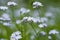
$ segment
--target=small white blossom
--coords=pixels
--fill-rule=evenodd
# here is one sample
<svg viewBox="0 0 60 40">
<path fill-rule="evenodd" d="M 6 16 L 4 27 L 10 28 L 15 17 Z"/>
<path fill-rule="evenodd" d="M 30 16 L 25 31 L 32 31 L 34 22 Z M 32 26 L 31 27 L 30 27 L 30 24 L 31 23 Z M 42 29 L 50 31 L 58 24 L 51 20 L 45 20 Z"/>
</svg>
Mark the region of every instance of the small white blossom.
<svg viewBox="0 0 60 40">
<path fill-rule="evenodd" d="M 49 20 L 45 17 L 43 17 L 39 20 L 41 20 L 41 22 L 47 22 Z"/>
<path fill-rule="evenodd" d="M 9 15 L 5 13 L 1 16 L 6 20 L 11 20 Z"/>
<path fill-rule="evenodd" d="M 40 19 L 39 18 L 29 17 L 24 17 L 23 20 L 30 21 L 36 22 L 34 23 L 40 22 Z"/>
<path fill-rule="evenodd" d="M 0 10 L 7 10 L 9 8 L 6 6 L 0 6 Z"/>
<path fill-rule="evenodd" d="M 0 20 L 3 20 L 2 16 L 1 18 L 0 16 Z"/>
<path fill-rule="evenodd" d="M 49 34 L 57 34 L 60 33 L 56 30 L 50 30 Z"/>
<path fill-rule="evenodd" d="M 39 22 L 41 22 L 39 18 L 33 18 L 32 21 L 36 23 Z"/>
<path fill-rule="evenodd" d="M 12 6 L 16 6 L 18 4 L 14 2 L 8 2 L 7 5 Z"/>
<path fill-rule="evenodd" d="M 32 18 L 30 17 L 25 17 L 21 20 L 24 21 L 31 21 Z"/>
<path fill-rule="evenodd" d="M 28 19 L 28 17 L 25 17 L 22 19 L 23 21 Z"/>
<path fill-rule="evenodd" d="M 41 24 L 37 26 L 41 27 L 39 28 L 41 28 L 45 27 Z"/>
<path fill-rule="evenodd" d="M 6 20 L 2 17 L 0 17 L 0 20 Z"/>
<path fill-rule="evenodd" d="M 48 36 L 48 39 L 52 39 L 52 37 L 50 36 Z"/>
<path fill-rule="evenodd" d="M 11 36 L 10 40 L 18 40 L 22 38 L 21 33 L 22 32 L 17 31 L 15 32 L 13 32 Z"/>
<path fill-rule="evenodd" d="M 39 32 L 43 35 L 46 35 L 46 32 L 43 31 Z"/>
<path fill-rule="evenodd" d="M 28 17 L 27 21 L 32 21 L 33 17 Z"/>
<path fill-rule="evenodd" d="M 21 20 L 16 20 L 16 24 L 20 24 L 21 22 Z"/>
<path fill-rule="evenodd" d="M 30 12 L 30 10 L 25 8 L 21 8 L 20 11 L 22 14 Z"/>
<path fill-rule="evenodd" d="M 40 6 L 43 6 L 42 3 L 38 2 L 33 2 L 33 8 L 36 8 Z"/>
<path fill-rule="evenodd" d="M 4 22 L 3 25 L 7 26 L 11 26 L 12 24 L 8 22 Z"/>
<path fill-rule="evenodd" d="M 47 24 L 45 23 L 37 25 L 41 28 L 47 27 Z"/>
</svg>

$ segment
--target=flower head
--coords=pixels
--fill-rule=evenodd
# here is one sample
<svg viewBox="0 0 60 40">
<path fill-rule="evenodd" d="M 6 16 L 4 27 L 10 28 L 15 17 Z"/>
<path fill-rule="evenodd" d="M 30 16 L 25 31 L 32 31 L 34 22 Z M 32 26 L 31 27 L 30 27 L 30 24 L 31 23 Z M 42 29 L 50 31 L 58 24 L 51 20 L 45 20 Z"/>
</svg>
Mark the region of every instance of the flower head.
<svg viewBox="0 0 60 40">
<path fill-rule="evenodd" d="M 40 19 L 41 18 L 33 18 L 32 21 L 36 23 L 39 22 L 41 22 Z"/>
<path fill-rule="evenodd" d="M 24 16 L 23 21 L 25 20 L 28 21 L 32 21 L 36 23 L 41 21 L 40 20 L 39 18 L 29 17 L 25 17 Z"/>
<path fill-rule="evenodd" d="M 12 24 L 8 22 L 3 22 L 3 25 L 7 26 L 11 26 Z"/>
<path fill-rule="evenodd" d="M 22 14 L 30 12 L 30 10 L 25 8 L 21 8 L 20 10 L 20 14 L 21 12 Z"/>
<path fill-rule="evenodd" d="M 2 17 L 0 17 L 0 20 L 6 20 Z"/>
<path fill-rule="evenodd" d="M 12 6 L 16 6 L 18 4 L 14 2 L 8 2 L 7 5 Z"/>
<path fill-rule="evenodd" d="M 48 33 L 51 34 L 57 34 L 60 33 L 56 30 L 52 30 Z"/>
<path fill-rule="evenodd" d="M 47 24 L 45 23 L 41 23 L 43 24 L 37 25 L 41 28 L 47 27 Z"/>
<path fill-rule="evenodd" d="M 33 2 L 33 8 L 36 8 L 40 6 L 43 6 L 42 3 L 38 2 Z"/>
<path fill-rule="evenodd" d="M 49 20 L 45 17 L 42 17 L 41 20 L 42 23 L 47 22 Z"/>
<path fill-rule="evenodd" d="M 7 10 L 9 8 L 6 6 L 0 6 L 0 10 Z"/>
<path fill-rule="evenodd" d="M 48 39 L 52 39 L 52 37 L 50 36 L 48 36 Z"/>
<path fill-rule="evenodd" d="M 5 13 L 1 15 L 3 16 L 2 17 L 6 20 L 11 20 L 9 15 Z"/>
<path fill-rule="evenodd" d="M 11 36 L 11 39 L 9 40 L 18 40 L 22 38 L 21 33 L 22 32 L 17 31 L 15 32 L 13 32 Z"/>
</svg>

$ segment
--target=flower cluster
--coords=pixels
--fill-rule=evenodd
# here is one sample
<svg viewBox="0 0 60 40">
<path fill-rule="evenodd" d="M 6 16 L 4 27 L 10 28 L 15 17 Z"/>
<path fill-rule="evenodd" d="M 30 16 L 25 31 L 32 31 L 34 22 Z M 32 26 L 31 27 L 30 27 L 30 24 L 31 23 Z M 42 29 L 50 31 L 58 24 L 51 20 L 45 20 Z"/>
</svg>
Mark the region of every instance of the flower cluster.
<svg viewBox="0 0 60 40">
<path fill-rule="evenodd" d="M 20 14 L 21 12 L 22 14 L 30 12 L 30 10 L 25 8 L 21 8 L 20 10 Z"/>
<path fill-rule="evenodd" d="M 6 6 L 0 6 L 0 10 L 7 10 L 9 8 Z"/>
<path fill-rule="evenodd" d="M 48 39 L 52 40 L 52 34 L 59 34 L 59 32 L 57 30 L 53 29 L 54 30 L 50 30 L 49 33 Z"/>
<path fill-rule="evenodd" d="M 8 26 L 10 26 L 13 25 L 9 22 L 3 22 L 3 25 Z"/>
<path fill-rule="evenodd" d="M 24 20 L 31 21 L 36 22 L 34 23 L 40 22 L 40 19 L 39 18 L 29 17 L 25 17 L 21 20 L 26 21 Z"/>
<path fill-rule="evenodd" d="M 12 6 L 16 6 L 18 4 L 14 2 L 8 2 L 7 5 Z"/>
<path fill-rule="evenodd" d="M 51 34 L 57 34 L 60 33 L 56 30 L 52 30 L 48 33 Z"/>
<path fill-rule="evenodd" d="M 16 6 L 18 4 L 14 2 L 8 2 L 7 5 L 12 6 Z M 7 10 L 9 8 L 6 6 L 0 6 L 0 10 Z"/>
<path fill-rule="evenodd" d="M 47 27 L 47 24 L 46 23 L 42 23 L 42 24 L 37 25 L 41 28 Z"/>
<path fill-rule="evenodd" d="M 50 36 L 48 36 L 48 39 L 52 39 L 52 37 Z"/>
<path fill-rule="evenodd" d="M 40 19 L 42 23 L 46 23 L 48 20 L 49 19 L 45 17 L 41 17 L 41 19 Z"/>
<path fill-rule="evenodd" d="M 35 23 L 39 23 L 38 26 L 38 27 L 43 28 L 47 27 L 48 25 L 48 18 L 52 17 L 53 16 L 52 13 L 46 13 L 45 17 L 40 17 L 42 18 L 38 17 L 30 17 L 32 16 L 27 17 L 23 17 L 23 19 L 21 20 L 17 20 L 16 18 L 16 24 L 20 24 L 20 23 L 25 21 L 30 22 L 31 22 L 31 21 Z M 13 32 L 10 37 L 10 40 L 18 40 L 22 38 L 21 33 L 20 31 L 15 31 L 17 32 Z M 0 20 L 4 21 L 11 21 L 11 20 L 10 16 L 6 13 L 2 14 L 2 16 L 0 18 Z M 23 7 L 19 10 L 20 14 L 29 13 L 30 11 L 30 9 L 27 9 Z M 37 8 L 41 6 L 43 6 L 42 3 L 35 1 L 37 2 L 33 2 L 33 8 Z M 56 30 L 50 30 L 49 33 L 49 35 L 53 34 L 57 34 L 60 33 Z M 19 5 L 17 3 L 13 2 L 8 2 L 7 5 L 10 6 L 14 6 Z M 11 22 L 4 22 L 3 21 L 3 25 L 7 26 L 11 26 L 12 25 Z M 9 8 L 6 6 L 0 6 L 0 10 L 7 10 Z M 46 35 L 46 32 L 45 31 L 41 31 L 39 32 L 43 35 Z M 50 39 L 52 39 L 52 37 L 50 36 L 47 37 Z M 34 36 L 31 36 L 31 39 L 33 37 L 34 39 Z M 51 25 L 52 23 L 53 19 L 52 21 L 51 19 Z M 0 39 L 0 40 L 4 40 L 5 39 Z M 35 13 L 37 13 L 36 10 Z M 2 23 L 1 21 L 0 22 Z M 37 30 L 37 32 L 38 32 L 38 31 Z"/>
<path fill-rule="evenodd" d="M 0 18 L 0 23 L 1 23 L 6 26 L 11 26 L 13 24 L 10 23 L 10 19 L 11 20 L 9 15 L 6 13 L 2 14 L 2 16 Z M 7 21 L 7 22 L 6 23 L 6 21 Z"/>
<path fill-rule="evenodd" d="M 42 17 L 40 18 L 41 24 L 37 25 L 41 28 L 43 28 L 49 26 L 47 25 L 48 19 L 46 17 Z"/>
<path fill-rule="evenodd" d="M 33 8 L 36 8 L 40 6 L 43 6 L 42 3 L 38 2 L 33 2 Z"/>
<path fill-rule="evenodd" d="M 17 32 L 13 32 L 11 35 L 10 40 L 18 40 L 22 38 L 21 33 L 20 31 L 15 31 Z"/>
<path fill-rule="evenodd" d="M 6 20 L 11 20 L 9 14 L 5 13 L 3 15 L 2 13 L 2 18 Z"/>
</svg>

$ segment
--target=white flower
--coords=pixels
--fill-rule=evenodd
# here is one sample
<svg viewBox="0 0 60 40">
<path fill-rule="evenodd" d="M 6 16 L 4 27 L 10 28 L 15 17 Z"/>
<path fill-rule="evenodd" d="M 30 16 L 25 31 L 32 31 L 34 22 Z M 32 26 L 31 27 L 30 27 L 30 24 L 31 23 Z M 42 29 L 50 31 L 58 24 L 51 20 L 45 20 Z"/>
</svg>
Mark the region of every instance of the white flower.
<svg viewBox="0 0 60 40">
<path fill-rule="evenodd" d="M 32 21 L 33 17 L 28 17 L 27 21 Z"/>
<path fill-rule="evenodd" d="M 52 37 L 50 36 L 48 36 L 48 39 L 52 39 Z"/>
<path fill-rule="evenodd" d="M 41 22 L 47 22 L 49 20 L 45 17 L 43 17 L 39 20 L 41 20 Z"/>
<path fill-rule="evenodd" d="M 2 17 L 0 17 L 0 20 L 6 20 Z"/>
<path fill-rule="evenodd" d="M 12 6 L 16 6 L 18 4 L 14 2 L 8 2 L 7 5 Z"/>
<path fill-rule="evenodd" d="M 30 10 L 25 8 L 21 8 L 20 11 L 22 14 L 30 12 Z"/>
<path fill-rule="evenodd" d="M 9 15 L 5 13 L 1 16 L 6 20 L 11 20 Z"/>
<path fill-rule="evenodd" d="M 36 8 L 40 6 L 43 6 L 42 3 L 38 2 L 33 2 L 33 8 Z"/>
<path fill-rule="evenodd" d="M 47 27 L 47 24 L 45 23 L 41 24 L 38 26 L 41 28 Z"/>
<path fill-rule="evenodd" d="M 48 33 L 51 34 L 57 34 L 60 33 L 56 30 L 52 30 Z"/>
<path fill-rule="evenodd" d="M 0 20 L 3 20 L 2 16 L 1 18 L 0 16 Z"/>
<path fill-rule="evenodd" d="M 32 21 L 32 17 L 25 17 L 21 20 L 24 21 Z"/>
<path fill-rule="evenodd" d="M 9 8 L 5 6 L 0 6 L 0 9 L 3 10 L 7 10 Z"/>
<path fill-rule="evenodd" d="M 39 18 L 29 17 L 24 17 L 23 20 L 30 21 L 36 22 L 34 23 L 40 22 L 40 19 Z"/>
<path fill-rule="evenodd" d="M 46 32 L 43 31 L 39 32 L 43 35 L 46 35 Z"/>
<path fill-rule="evenodd" d="M 39 28 L 41 28 L 45 27 L 41 24 L 37 26 L 41 27 Z"/>
<path fill-rule="evenodd" d="M 28 17 L 25 17 L 21 20 L 23 21 L 28 19 Z"/>
<path fill-rule="evenodd" d="M 40 20 L 39 18 L 38 18 L 33 18 L 32 21 L 36 23 L 41 21 Z"/>
<path fill-rule="evenodd" d="M 8 22 L 4 22 L 3 25 L 7 26 L 11 26 L 12 24 Z"/>
<path fill-rule="evenodd" d="M 18 40 L 22 38 L 21 33 L 22 32 L 17 31 L 15 32 L 13 32 L 11 36 L 10 40 L 14 40 L 12 39 L 17 40 Z"/>
<path fill-rule="evenodd" d="M 47 24 L 45 23 L 37 25 L 41 28 L 47 27 Z"/>
<path fill-rule="evenodd" d="M 16 20 L 16 24 L 20 24 L 21 22 L 21 20 Z"/>
</svg>

